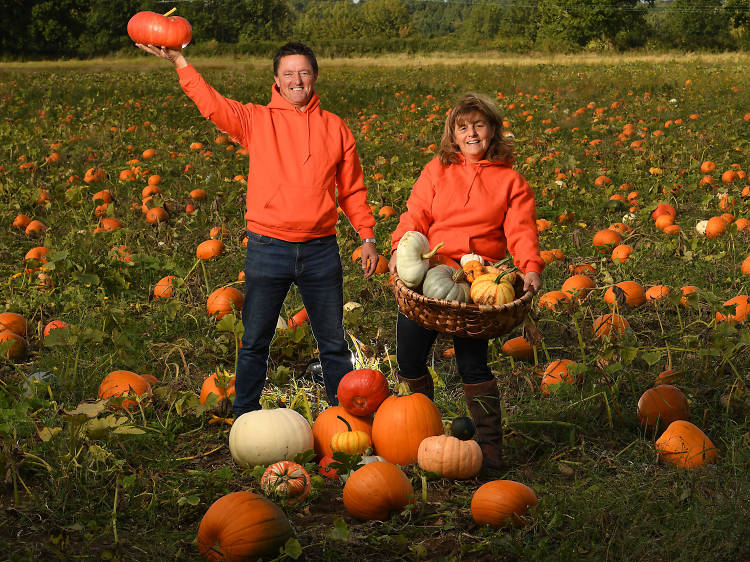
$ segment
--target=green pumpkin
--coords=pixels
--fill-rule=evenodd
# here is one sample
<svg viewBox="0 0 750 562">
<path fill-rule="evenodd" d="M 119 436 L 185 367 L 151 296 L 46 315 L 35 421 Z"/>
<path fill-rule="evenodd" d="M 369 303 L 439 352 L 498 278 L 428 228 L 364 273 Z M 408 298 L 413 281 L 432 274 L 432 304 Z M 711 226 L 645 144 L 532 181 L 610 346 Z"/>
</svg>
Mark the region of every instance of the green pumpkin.
<svg viewBox="0 0 750 562">
<path fill-rule="evenodd" d="M 454 419 L 451 423 L 450 434 L 460 440 L 469 440 L 474 436 L 476 428 L 473 420 L 469 417 L 462 416 Z"/>
<path fill-rule="evenodd" d="M 465 280 L 465 272 L 461 269 L 456 269 L 442 263 L 428 270 L 423 283 L 423 294 L 430 298 L 456 301 L 461 302 L 471 302 L 470 293 L 471 287 Z"/>
</svg>

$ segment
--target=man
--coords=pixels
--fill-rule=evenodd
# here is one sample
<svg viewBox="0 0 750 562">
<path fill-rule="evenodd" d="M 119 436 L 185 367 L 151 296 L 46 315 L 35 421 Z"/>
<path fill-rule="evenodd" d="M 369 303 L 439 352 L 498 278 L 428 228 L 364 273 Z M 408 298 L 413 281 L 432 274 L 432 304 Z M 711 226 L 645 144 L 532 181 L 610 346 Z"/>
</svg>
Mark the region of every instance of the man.
<svg viewBox="0 0 750 562">
<path fill-rule="evenodd" d="M 321 109 L 314 88 L 318 75 L 317 59 L 311 49 L 302 43 L 286 43 L 273 58 L 274 78 L 271 101 L 268 105 L 244 104 L 224 97 L 209 85 L 178 50 L 138 44 L 139 48 L 158 57 L 170 60 L 176 68 L 182 89 L 194 101 L 200 112 L 250 152 L 245 217 L 249 234 L 245 266 L 246 291 L 242 314 L 244 333 L 236 367 L 236 396 L 233 407 L 235 416 L 261 408 L 259 400 L 266 380 L 268 355 L 281 306 L 292 283 L 296 284 L 306 308 L 319 351 L 329 404 L 337 404 L 336 392 L 340 379 L 354 367 L 343 329 L 343 280 L 335 227 L 340 206 L 362 239 L 362 266 L 365 279 L 374 273 L 378 260 L 373 229 L 375 221 L 367 201 L 367 193 L 354 139 L 349 129 L 339 117 Z"/>
</svg>

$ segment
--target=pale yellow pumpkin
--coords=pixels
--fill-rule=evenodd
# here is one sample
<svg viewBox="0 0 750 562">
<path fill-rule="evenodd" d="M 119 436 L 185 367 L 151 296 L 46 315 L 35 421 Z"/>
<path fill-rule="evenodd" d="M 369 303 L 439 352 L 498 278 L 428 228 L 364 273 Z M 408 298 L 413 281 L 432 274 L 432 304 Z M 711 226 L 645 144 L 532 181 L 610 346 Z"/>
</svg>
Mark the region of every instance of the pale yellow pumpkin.
<svg viewBox="0 0 750 562">
<path fill-rule="evenodd" d="M 453 436 L 439 435 L 425 438 L 420 444 L 417 457 L 418 464 L 424 470 L 437 473 L 446 478 L 465 479 L 474 477 L 481 469 L 483 457 L 479 444 L 473 440 L 460 440 Z"/>
<path fill-rule="evenodd" d="M 442 242 L 438 244 L 430 251 L 429 242 L 425 235 L 417 231 L 407 231 L 401 239 L 397 247 L 396 260 L 396 267 L 399 277 L 407 287 L 412 288 L 419 286 L 422 282 L 426 273 L 430 266 L 430 258 L 443 246 Z"/>
</svg>

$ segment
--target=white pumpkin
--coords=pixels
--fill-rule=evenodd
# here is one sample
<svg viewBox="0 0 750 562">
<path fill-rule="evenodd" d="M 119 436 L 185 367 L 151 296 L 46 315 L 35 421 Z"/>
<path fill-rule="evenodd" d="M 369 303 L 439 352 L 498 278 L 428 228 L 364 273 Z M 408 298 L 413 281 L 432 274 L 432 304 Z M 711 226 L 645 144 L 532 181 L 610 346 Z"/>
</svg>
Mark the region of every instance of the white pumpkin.
<svg viewBox="0 0 750 562">
<path fill-rule="evenodd" d="M 462 269 L 456 269 L 442 263 L 428 270 L 423 283 L 423 295 L 430 298 L 449 300 L 461 302 L 471 302 L 470 294 L 471 286 L 465 281 L 466 275 Z"/>
<path fill-rule="evenodd" d="M 705 236 L 705 233 L 708 222 L 708 220 L 701 220 L 696 224 L 695 229 L 698 233 L 699 234 Z"/>
<path fill-rule="evenodd" d="M 423 280 L 426 273 L 430 266 L 430 258 L 444 245 L 442 242 L 438 244 L 430 251 L 429 242 L 426 236 L 420 232 L 416 231 L 407 231 L 400 240 L 397 247 L 396 260 L 396 269 L 399 277 L 407 287 L 412 288 L 417 287 Z"/>
<path fill-rule="evenodd" d="M 239 466 L 252 467 L 258 465 L 267 465 L 283 460 L 292 460 L 298 453 L 314 448 L 314 441 L 311 427 L 307 420 L 297 412 L 288 408 L 251 411 L 241 415 L 233 423 L 229 437 L 229 446 L 232 457 Z"/>
<path fill-rule="evenodd" d="M 461 257 L 459 262 L 462 267 L 470 261 L 477 261 L 484 265 L 485 265 L 484 258 L 477 254 L 469 253 L 470 254 L 465 254 Z"/>
</svg>

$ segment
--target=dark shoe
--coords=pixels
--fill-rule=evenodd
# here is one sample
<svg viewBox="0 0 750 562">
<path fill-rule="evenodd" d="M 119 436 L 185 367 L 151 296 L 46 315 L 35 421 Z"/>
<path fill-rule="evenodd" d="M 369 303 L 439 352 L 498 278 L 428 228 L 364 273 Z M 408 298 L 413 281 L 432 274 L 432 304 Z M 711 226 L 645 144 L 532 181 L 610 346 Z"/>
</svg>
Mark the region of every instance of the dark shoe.
<svg viewBox="0 0 750 562">
<path fill-rule="evenodd" d="M 469 410 L 476 426 L 477 440 L 482 450 L 485 468 L 499 470 L 504 468 L 502 457 L 502 412 L 499 394 L 496 381 L 492 380 L 474 384 L 463 384 L 463 388 Z"/>
<path fill-rule="evenodd" d="M 434 400 L 434 384 L 431 375 L 429 374 L 416 379 L 407 379 L 397 374 L 396 376 L 398 381 L 407 383 L 412 393 L 421 393 L 431 399 L 429 400 Z"/>
</svg>

